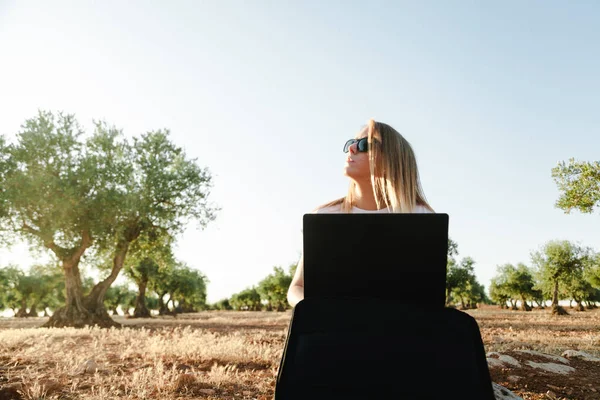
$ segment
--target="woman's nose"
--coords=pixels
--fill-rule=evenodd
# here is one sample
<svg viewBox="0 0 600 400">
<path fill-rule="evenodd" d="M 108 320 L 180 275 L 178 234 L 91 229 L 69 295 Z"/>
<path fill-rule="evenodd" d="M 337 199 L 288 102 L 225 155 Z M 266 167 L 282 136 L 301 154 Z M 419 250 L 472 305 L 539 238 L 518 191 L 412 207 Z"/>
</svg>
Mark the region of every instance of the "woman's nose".
<svg viewBox="0 0 600 400">
<path fill-rule="evenodd" d="M 349 146 L 349 150 L 350 154 L 355 154 L 357 151 L 357 143 L 353 143 L 353 144 Z"/>
</svg>

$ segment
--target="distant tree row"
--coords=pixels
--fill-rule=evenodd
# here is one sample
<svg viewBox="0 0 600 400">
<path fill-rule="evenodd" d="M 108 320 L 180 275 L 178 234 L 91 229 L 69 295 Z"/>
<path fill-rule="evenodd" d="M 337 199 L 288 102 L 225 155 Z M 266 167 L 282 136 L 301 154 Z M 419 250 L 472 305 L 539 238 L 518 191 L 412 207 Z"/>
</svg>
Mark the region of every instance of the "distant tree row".
<svg viewBox="0 0 600 400">
<path fill-rule="evenodd" d="M 31 268 L 28 274 L 16 266 L 8 266 L 0 269 L 0 310 L 11 309 L 16 317 L 21 317 L 38 316 L 38 312 L 43 312 L 46 317 L 49 310 L 54 310 L 63 305 L 65 301 L 64 290 L 64 280 L 60 270 L 55 266 L 51 265 L 45 266 L 39 265 Z"/>
<path fill-rule="evenodd" d="M 545 307 L 547 299 L 551 299 L 553 312 L 557 314 L 566 314 L 566 310 L 559 306 L 559 300 L 569 300 L 576 303 L 578 310 L 582 310 L 596 308 L 596 303 L 600 301 L 600 253 L 594 253 L 592 249 L 583 247 L 568 241 L 555 241 L 547 242 L 541 250 L 533 252 L 531 258 L 532 268 L 520 262 L 517 266 L 510 264 L 500 265 L 497 270 L 497 274 L 492 280 L 490 288 L 490 297 L 503 308 L 508 308 L 517 309 L 517 300 L 521 305 L 520 310 L 530 311 L 534 304 L 538 307 Z"/>
<path fill-rule="evenodd" d="M 234 294 L 229 298 L 221 300 L 210 306 L 212 309 L 221 310 L 254 311 L 284 311 L 290 308 L 287 298 L 287 292 L 297 267 L 297 263 L 289 266 L 287 273 L 282 267 L 278 266 L 273 267 L 273 272 L 259 282 L 258 284 Z"/>
<path fill-rule="evenodd" d="M 149 258 L 135 259 L 133 256 L 126 266 L 125 271 L 129 281 L 119 285 L 111 285 L 104 297 L 104 306 L 115 315 L 119 307 L 125 315 L 135 318 L 151 318 L 151 310 L 156 310 L 159 315 L 174 315 L 178 313 L 193 312 L 207 309 L 206 294 L 207 278 L 200 272 L 180 262 L 175 262 L 170 265 L 161 264 Z M 50 264 L 43 266 L 34 266 L 27 272 L 15 266 L 0 268 L 0 310 L 11 309 L 16 317 L 35 317 L 43 311 L 44 316 L 50 316 L 65 304 L 65 292 L 64 281 L 59 265 Z M 94 280 L 89 277 L 82 277 L 82 293 L 88 293 L 94 288 Z M 132 308 L 134 314 L 129 315 Z M 132 290 L 136 285 L 138 290 Z"/>
<path fill-rule="evenodd" d="M 460 306 L 461 309 L 470 309 L 477 308 L 477 305 L 483 303 L 489 303 L 490 301 L 486 294 L 484 285 L 477 281 L 474 270 L 475 261 L 470 257 L 466 257 L 459 261 L 455 258 L 458 254 L 458 244 L 449 238 L 448 247 L 448 261 L 446 275 L 446 306 Z"/>
</svg>

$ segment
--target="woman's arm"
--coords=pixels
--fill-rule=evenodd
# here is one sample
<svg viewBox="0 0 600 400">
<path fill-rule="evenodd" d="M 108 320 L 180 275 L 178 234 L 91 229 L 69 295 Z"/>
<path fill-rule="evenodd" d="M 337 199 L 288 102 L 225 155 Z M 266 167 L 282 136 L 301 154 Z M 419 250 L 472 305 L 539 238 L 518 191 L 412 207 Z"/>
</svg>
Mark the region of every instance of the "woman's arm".
<svg viewBox="0 0 600 400">
<path fill-rule="evenodd" d="M 303 254 L 299 261 L 296 269 L 295 274 L 288 290 L 287 297 L 289 304 L 294 308 L 298 302 L 304 298 L 304 290 L 303 267 Z"/>
</svg>

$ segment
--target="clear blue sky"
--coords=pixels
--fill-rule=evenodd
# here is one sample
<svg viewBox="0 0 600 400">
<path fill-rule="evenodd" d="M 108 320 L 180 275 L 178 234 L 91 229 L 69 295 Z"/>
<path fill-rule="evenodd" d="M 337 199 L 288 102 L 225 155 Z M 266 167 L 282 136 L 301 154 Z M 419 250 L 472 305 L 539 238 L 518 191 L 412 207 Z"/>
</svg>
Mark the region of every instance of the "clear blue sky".
<svg viewBox="0 0 600 400">
<path fill-rule="evenodd" d="M 104 119 L 132 135 L 164 127 L 172 129 L 173 139 L 215 175 L 212 199 L 223 208 L 216 221 L 204 231 L 188 230 L 178 241 L 177 256 L 209 276 L 208 298 L 211 302 L 257 283 L 276 266 L 296 262 L 302 245 L 301 228 L 302 215 L 318 205 L 343 195 L 347 189 L 341 147 L 370 117 L 390 124 L 406 136 L 416 150 L 425 194 L 436 211 L 450 214 L 450 236 L 458 242 L 460 255 L 475 258 L 477 277 L 487 286 L 498 264 L 530 261 L 529 253 L 551 239 L 568 239 L 600 249 L 600 216 L 564 213 L 553 205 L 559 194 L 549 172 L 560 159 L 598 160 L 600 148 L 600 22 L 600 2 L 529 1 L 479 2 L 456 1 L 388 2 L 311 1 L 45 2 L 0 2 L 0 133 L 13 138 L 21 123 L 39 108 L 72 112 L 89 128 L 93 119 Z M 26 266 L 33 262 L 21 245 L 0 253 L 0 266 L 14 261 Z"/>
</svg>

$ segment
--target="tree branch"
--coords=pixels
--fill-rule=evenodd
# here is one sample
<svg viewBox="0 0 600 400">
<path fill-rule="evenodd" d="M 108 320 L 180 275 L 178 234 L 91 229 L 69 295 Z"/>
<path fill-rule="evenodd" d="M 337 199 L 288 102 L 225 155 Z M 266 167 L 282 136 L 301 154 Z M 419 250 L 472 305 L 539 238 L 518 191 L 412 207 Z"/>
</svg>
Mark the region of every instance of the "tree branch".
<svg viewBox="0 0 600 400">
<path fill-rule="evenodd" d="M 86 249 L 90 247 L 93 241 L 93 240 L 88 230 L 84 230 L 82 233 L 82 238 L 80 246 L 74 250 L 70 256 L 71 261 L 77 260 L 81 257 L 86 250 Z"/>
<path fill-rule="evenodd" d="M 45 235 L 40 231 L 28 225 L 27 223 L 23 222 L 22 225 L 22 229 L 27 232 L 39 238 L 43 241 L 45 247 L 53 251 L 56 255 L 60 257 L 60 252 L 62 249 L 56 245 L 53 239 L 49 239 L 47 234 Z"/>
</svg>

